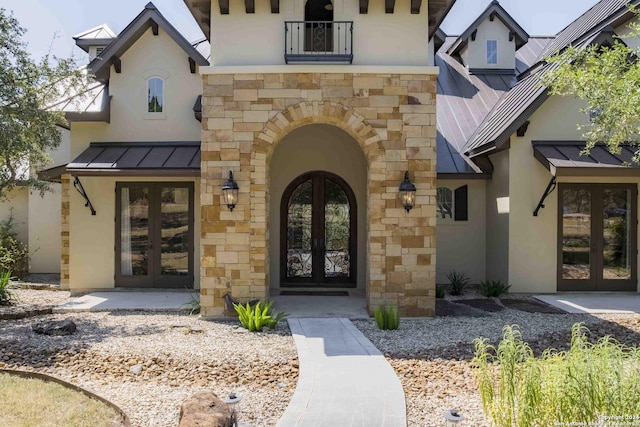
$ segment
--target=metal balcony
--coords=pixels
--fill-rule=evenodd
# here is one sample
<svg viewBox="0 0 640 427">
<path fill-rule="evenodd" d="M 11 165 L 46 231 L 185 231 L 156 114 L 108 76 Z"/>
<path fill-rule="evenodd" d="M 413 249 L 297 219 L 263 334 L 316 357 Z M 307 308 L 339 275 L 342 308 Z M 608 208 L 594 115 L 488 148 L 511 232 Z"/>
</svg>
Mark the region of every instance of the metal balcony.
<svg viewBox="0 0 640 427">
<path fill-rule="evenodd" d="M 341 63 L 353 63 L 353 21 L 285 21 L 285 48 L 284 59 L 287 64 L 294 62 Z"/>
</svg>

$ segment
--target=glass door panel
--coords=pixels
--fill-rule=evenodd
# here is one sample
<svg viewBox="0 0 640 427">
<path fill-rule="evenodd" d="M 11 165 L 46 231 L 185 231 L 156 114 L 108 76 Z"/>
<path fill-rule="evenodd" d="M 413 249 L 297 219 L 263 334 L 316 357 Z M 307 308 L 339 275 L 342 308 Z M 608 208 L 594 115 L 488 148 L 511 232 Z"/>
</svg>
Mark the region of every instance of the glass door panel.
<svg viewBox="0 0 640 427">
<path fill-rule="evenodd" d="M 120 239 L 121 244 L 120 257 L 120 268 L 122 276 L 147 276 L 149 273 L 149 250 L 150 246 L 149 231 L 149 189 L 146 187 L 124 187 L 121 192 L 121 205 L 120 214 L 121 218 Z"/>
<path fill-rule="evenodd" d="M 324 211 L 324 228 L 325 232 L 324 259 L 324 276 L 327 278 L 346 278 L 350 277 L 350 206 L 347 196 L 340 186 L 329 179 L 325 179 L 324 195 L 325 202 Z"/>
<path fill-rule="evenodd" d="M 288 278 L 311 278 L 313 273 L 312 235 L 313 217 L 312 219 L 313 196 L 313 191 L 312 180 L 309 179 L 298 186 L 293 192 L 289 200 L 287 215 L 287 266 L 286 270 Z"/>
<path fill-rule="evenodd" d="M 562 189 L 562 279 L 575 280 L 589 280 L 591 276 L 591 189 Z"/>
<path fill-rule="evenodd" d="M 160 244 L 160 274 L 167 276 L 187 276 L 189 273 L 189 250 L 190 246 L 189 229 L 189 190 L 186 188 L 168 188 L 164 187 L 161 189 L 160 212 L 160 231 L 161 235 Z"/>
<path fill-rule="evenodd" d="M 637 190 L 635 185 L 619 184 L 560 184 L 559 189 L 561 205 L 559 243 L 560 256 L 558 278 L 558 291 L 622 291 L 635 290 L 637 286 L 637 243 L 636 239 L 637 217 L 635 208 L 637 201 Z"/>
<path fill-rule="evenodd" d="M 116 183 L 117 210 L 120 214 L 116 218 L 116 260 L 115 285 L 126 287 L 193 287 L 193 183 L 161 183 Z"/>
<path fill-rule="evenodd" d="M 602 232 L 603 244 L 602 277 L 606 280 L 628 280 L 632 277 L 631 260 L 631 211 L 630 207 L 631 197 L 631 189 L 604 189 L 603 197 L 603 234 Z"/>
</svg>

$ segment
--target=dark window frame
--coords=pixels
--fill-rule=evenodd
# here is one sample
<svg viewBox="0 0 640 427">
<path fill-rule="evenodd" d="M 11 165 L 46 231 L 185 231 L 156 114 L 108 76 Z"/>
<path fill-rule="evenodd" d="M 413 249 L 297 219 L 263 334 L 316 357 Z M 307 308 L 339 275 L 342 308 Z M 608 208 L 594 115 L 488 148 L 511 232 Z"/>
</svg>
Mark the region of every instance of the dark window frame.
<svg viewBox="0 0 640 427">
<path fill-rule="evenodd" d="M 115 262 L 114 287 L 186 288 L 193 288 L 195 280 L 194 262 L 195 246 L 194 240 L 195 236 L 194 227 L 195 223 L 194 206 L 194 183 L 189 181 L 167 182 L 158 182 L 136 181 L 132 182 L 116 182 L 115 195 L 116 199 L 115 210 Z M 185 188 L 189 190 L 188 236 L 189 240 L 188 255 L 188 276 L 164 276 L 160 274 L 160 246 L 153 243 L 155 239 L 161 235 L 160 222 L 159 218 L 161 206 L 159 198 L 162 188 Z M 144 276 L 136 276 L 122 275 L 121 255 L 122 245 L 121 226 L 122 218 L 121 211 L 122 207 L 121 192 L 125 188 L 139 187 L 149 187 L 149 237 L 150 241 L 148 275 Z"/>
</svg>

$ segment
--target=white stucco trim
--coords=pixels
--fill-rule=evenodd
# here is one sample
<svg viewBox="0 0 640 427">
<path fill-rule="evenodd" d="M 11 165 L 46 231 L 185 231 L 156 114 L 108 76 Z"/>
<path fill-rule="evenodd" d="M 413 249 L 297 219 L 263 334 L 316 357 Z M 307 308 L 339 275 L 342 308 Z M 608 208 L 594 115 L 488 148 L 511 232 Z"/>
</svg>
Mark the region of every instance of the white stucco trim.
<svg viewBox="0 0 640 427">
<path fill-rule="evenodd" d="M 377 74 L 402 74 L 425 75 L 439 75 L 439 67 L 433 66 L 385 66 L 353 65 L 326 65 L 304 64 L 302 65 L 283 65 L 251 66 L 216 66 L 200 67 L 199 71 L 201 75 L 229 74 L 282 73 L 332 73 Z"/>
</svg>

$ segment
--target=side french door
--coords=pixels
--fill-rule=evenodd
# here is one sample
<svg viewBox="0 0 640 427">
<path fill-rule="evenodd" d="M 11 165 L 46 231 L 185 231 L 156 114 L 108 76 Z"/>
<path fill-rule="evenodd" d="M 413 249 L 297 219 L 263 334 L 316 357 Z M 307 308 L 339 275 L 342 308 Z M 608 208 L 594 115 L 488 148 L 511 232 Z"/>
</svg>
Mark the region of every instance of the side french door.
<svg viewBox="0 0 640 427">
<path fill-rule="evenodd" d="M 193 183 L 185 182 L 121 182 L 116 184 L 116 250 L 115 285 L 121 287 L 193 288 L 194 278 L 194 240 L 193 231 L 194 219 L 193 210 L 194 190 Z"/>
<path fill-rule="evenodd" d="M 630 184 L 559 184 L 558 291 L 635 291 L 637 287 L 637 186 Z"/>
</svg>

